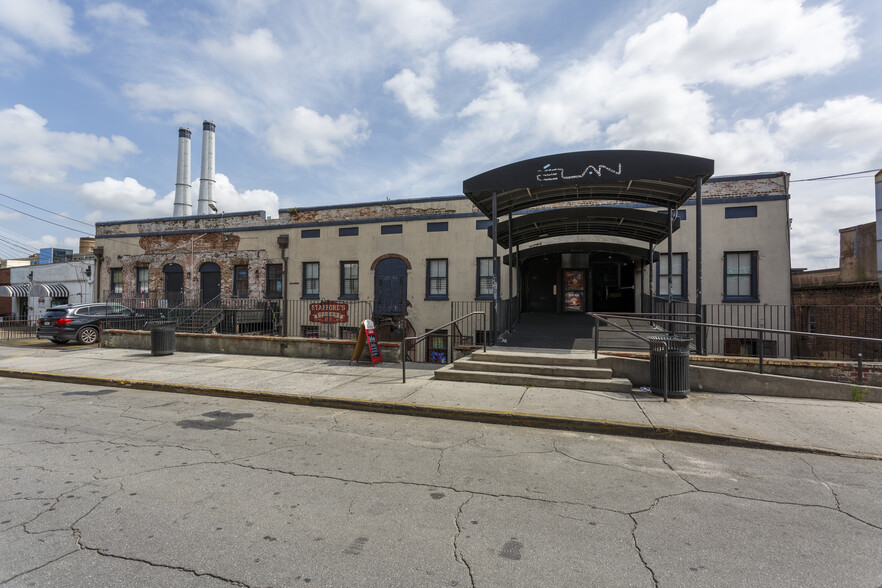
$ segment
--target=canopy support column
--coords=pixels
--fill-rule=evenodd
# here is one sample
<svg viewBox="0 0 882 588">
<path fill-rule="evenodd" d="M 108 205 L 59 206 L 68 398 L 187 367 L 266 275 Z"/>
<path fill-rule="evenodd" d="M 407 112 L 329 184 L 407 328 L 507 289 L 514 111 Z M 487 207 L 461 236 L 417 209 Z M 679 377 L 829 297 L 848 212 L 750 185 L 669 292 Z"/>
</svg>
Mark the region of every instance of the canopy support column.
<svg viewBox="0 0 882 588">
<path fill-rule="evenodd" d="M 500 281 L 500 269 L 498 253 L 498 223 L 497 200 L 497 193 L 494 189 L 492 196 L 492 236 L 493 248 L 492 252 L 493 258 L 493 301 L 491 313 L 491 341 L 494 346 L 496 343 L 498 326 L 497 322 L 500 293 L 499 285 Z"/>
<path fill-rule="evenodd" d="M 696 215 L 696 312 L 698 315 L 698 322 L 703 323 L 704 317 L 702 291 L 703 287 L 702 246 L 702 179 L 696 176 L 695 183 Z M 699 324 L 696 328 L 696 348 L 699 354 L 706 354 L 703 325 Z"/>
<path fill-rule="evenodd" d="M 669 320 L 673 320 L 673 306 L 672 287 L 673 283 L 672 274 L 672 244 L 673 222 L 673 209 L 669 204 L 668 209 L 668 224 L 667 247 L 667 308 Z M 669 334 L 673 335 L 673 323 L 669 323 L 668 328 Z"/>
<path fill-rule="evenodd" d="M 509 261 L 508 268 L 508 301 L 509 299 L 507 318 L 507 328 L 510 328 L 514 321 L 513 312 L 514 314 L 513 303 L 513 278 L 512 235 L 512 213 L 509 209 L 508 216 L 508 257 Z"/>
</svg>

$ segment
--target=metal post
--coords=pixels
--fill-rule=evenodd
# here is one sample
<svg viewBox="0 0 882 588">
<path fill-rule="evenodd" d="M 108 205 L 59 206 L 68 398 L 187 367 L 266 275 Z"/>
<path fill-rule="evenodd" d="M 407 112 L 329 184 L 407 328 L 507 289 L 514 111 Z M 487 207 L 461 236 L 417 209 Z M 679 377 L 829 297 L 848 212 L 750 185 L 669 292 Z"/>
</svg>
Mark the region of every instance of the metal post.
<svg viewBox="0 0 882 588">
<path fill-rule="evenodd" d="M 863 342 L 859 340 L 858 343 L 858 384 L 862 384 L 863 380 L 862 348 L 862 344 Z"/>
<path fill-rule="evenodd" d="M 508 219 L 508 241 L 509 239 L 508 256 L 509 261 L 508 268 L 508 298 L 509 302 L 508 321 L 508 328 L 511 328 L 511 324 L 513 323 L 512 316 L 512 303 L 513 295 L 512 297 L 513 287 L 513 267 L 511 230 L 512 228 L 512 212 L 509 208 Z"/>
<path fill-rule="evenodd" d="M 669 388 L 669 342 L 664 341 L 664 384 L 664 403 L 668 402 Z"/>
<path fill-rule="evenodd" d="M 762 331 L 758 331 L 758 339 L 757 339 L 759 359 L 759 373 L 762 374 L 764 373 L 764 344 Z"/>
<path fill-rule="evenodd" d="M 594 334 L 594 359 L 597 360 L 598 358 L 599 333 L 600 320 L 595 317 Z"/>
<path fill-rule="evenodd" d="M 498 227 L 497 194 L 495 190 L 492 195 L 492 233 L 493 281 L 493 299 L 491 319 L 491 338 L 494 345 L 497 338 L 499 294 L 499 269 L 498 250 Z"/>
<path fill-rule="evenodd" d="M 401 344 L 401 350 L 402 372 L 402 383 L 406 383 L 406 343 L 403 337 Z"/>
<path fill-rule="evenodd" d="M 696 302 L 697 314 L 703 315 L 702 305 L 703 299 L 702 230 L 702 177 L 697 177 L 695 181 L 696 218 Z M 704 354 L 704 329 L 703 324 L 696 327 L 697 348 L 701 354 Z M 702 324 L 704 321 L 703 316 L 699 320 Z"/>
<path fill-rule="evenodd" d="M 667 263 L 668 267 L 667 270 L 668 283 L 667 292 L 667 312 L 670 320 L 673 320 L 673 308 L 672 285 L 672 244 L 673 222 L 673 209 L 669 204 L 668 209 L 668 214 Z M 673 323 L 669 323 L 668 328 L 669 334 L 673 335 Z"/>
</svg>

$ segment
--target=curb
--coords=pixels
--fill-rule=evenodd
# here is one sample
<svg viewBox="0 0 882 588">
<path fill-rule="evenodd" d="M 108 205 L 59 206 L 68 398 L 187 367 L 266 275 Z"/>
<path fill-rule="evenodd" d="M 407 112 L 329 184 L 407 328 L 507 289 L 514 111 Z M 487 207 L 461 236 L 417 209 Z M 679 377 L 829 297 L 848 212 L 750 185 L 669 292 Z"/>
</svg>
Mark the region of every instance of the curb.
<svg viewBox="0 0 882 588">
<path fill-rule="evenodd" d="M 241 389 L 76 375 L 16 370 L 0 369 L 0 377 L 142 390 L 240 399 L 327 408 L 502 425 L 662 440 L 727 446 L 732 447 L 812 454 L 860 459 L 882 460 L 882 455 L 844 452 L 821 448 L 780 444 L 746 437 L 741 437 L 698 430 L 613 421 L 464 408 L 457 408 L 394 402 L 279 393 Z"/>
</svg>

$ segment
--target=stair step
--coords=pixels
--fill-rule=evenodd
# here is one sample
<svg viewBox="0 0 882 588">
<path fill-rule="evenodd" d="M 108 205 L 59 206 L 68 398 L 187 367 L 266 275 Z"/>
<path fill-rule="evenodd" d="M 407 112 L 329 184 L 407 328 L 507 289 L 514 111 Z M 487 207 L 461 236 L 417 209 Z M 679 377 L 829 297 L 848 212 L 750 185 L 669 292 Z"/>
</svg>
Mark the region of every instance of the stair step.
<svg viewBox="0 0 882 588">
<path fill-rule="evenodd" d="M 485 352 L 480 350 L 471 353 L 472 361 L 505 363 L 512 364 L 541 365 L 549 365 L 573 367 L 596 367 L 596 361 L 591 353 L 581 353 L 575 354 L 510 351 L 502 351 L 494 349 Z"/>
<path fill-rule="evenodd" d="M 611 392 L 630 393 L 632 389 L 632 385 L 630 381 L 621 378 L 593 379 L 548 376 L 524 374 L 495 372 L 480 372 L 454 369 L 455 365 L 451 364 L 435 371 L 434 376 L 438 380 L 539 387 L 558 388 L 576 390 L 607 391 Z"/>
<path fill-rule="evenodd" d="M 479 361 L 468 357 L 454 361 L 454 370 L 479 371 L 505 373 L 515 373 L 527 375 L 536 375 L 562 377 L 569 377 L 589 379 L 607 379 L 612 378 L 612 370 L 607 368 L 535 364 L 514 363 L 491 361 Z"/>
</svg>

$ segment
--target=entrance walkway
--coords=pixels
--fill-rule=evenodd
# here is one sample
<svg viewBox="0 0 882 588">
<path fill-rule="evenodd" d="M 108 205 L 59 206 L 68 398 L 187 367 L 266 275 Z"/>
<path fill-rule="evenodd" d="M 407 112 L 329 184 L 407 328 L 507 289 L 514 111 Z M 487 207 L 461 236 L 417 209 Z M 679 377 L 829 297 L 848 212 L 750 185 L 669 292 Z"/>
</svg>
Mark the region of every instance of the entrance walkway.
<svg viewBox="0 0 882 588">
<path fill-rule="evenodd" d="M 553 349 L 594 350 L 594 319 L 582 313 L 565 314 L 545 313 L 522 313 L 518 323 L 513 332 L 505 336 L 505 341 L 499 341 L 497 346 Z"/>
</svg>

